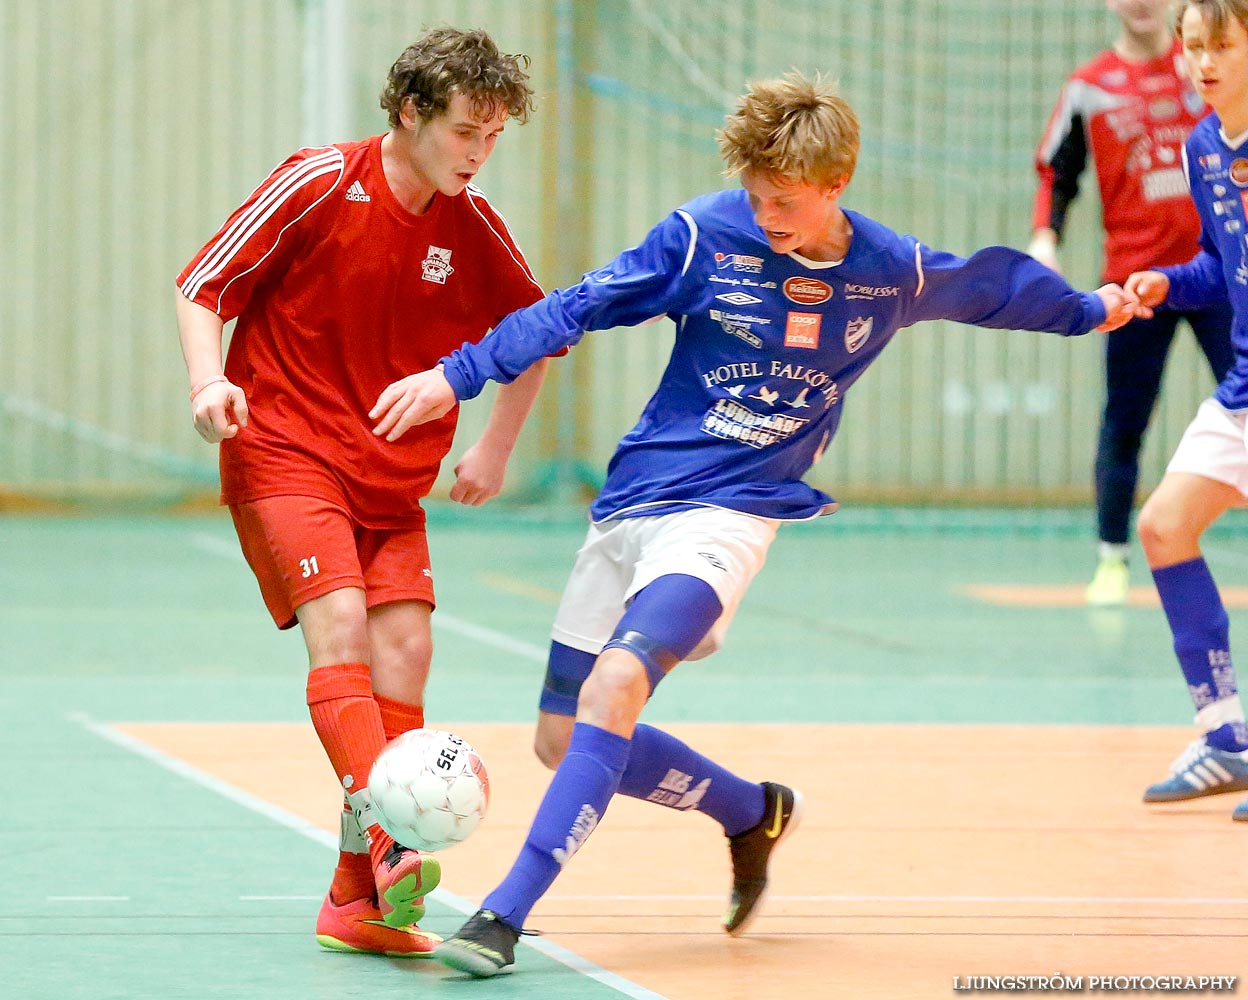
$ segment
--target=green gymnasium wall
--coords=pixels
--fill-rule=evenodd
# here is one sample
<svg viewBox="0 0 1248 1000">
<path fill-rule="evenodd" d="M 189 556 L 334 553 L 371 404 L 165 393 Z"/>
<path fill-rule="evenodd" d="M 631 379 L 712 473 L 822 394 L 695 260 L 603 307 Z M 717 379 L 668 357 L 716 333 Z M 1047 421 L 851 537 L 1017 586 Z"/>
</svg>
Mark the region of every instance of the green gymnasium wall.
<svg viewBox="0 0 1248 1000">
<path fill-rule="evenodd" d="M 796 68 L 836 77 L 864 123 L 861 164 L 843 203 L 942 248 L 964 253 L 989 243 L 1026 245 L 1033 188 L 1032 153 L 1065 73 L 1111 40 L 1113 20 L 1098 0 L 448 0 L 0 0 L 0 449 L 0 503 L 35 499 L 171 499 L 212 494 L 215 457 L 190 428 L 172 308 L 175 273 L 272 166 L 298 145 L 368 135 L 386 128 L 375 98 L 391 60 L 425 27 L 445 23 L 488 28 L 506 50 L 531 53 L 540 109 L 528 127 L 510 127 L 480 182 L 505 215 L 546 287 L 566 283 L 639 238 L 681 200 L 723 184 L 712 134 L 746 80 Z M 873 500 L 1057 503 L 1087 499 L 1101 389 L 1099 342 L 933 324 L 903 333 L 849 396 L 842 431 L 812 478 L 838 497 Z M 601 471 L 616 439 L 632 423 L 664 365 L 673 330 L 664 323 L 592 336 L 556 369 L 510 471 L 516 496 L 569 495 Z M 1144 459 L 1144 486 L 1153 483 L 1210 380 L 1187 337 L 1177 350 Z M 1073 218 L 1063 258 L 1069 277 L 1084 288 L 1098 284 L 1098 205 L 1090 182 Z M 465 407 L 460 446 L 485 423 L 481 402 Z"/>
</svg>

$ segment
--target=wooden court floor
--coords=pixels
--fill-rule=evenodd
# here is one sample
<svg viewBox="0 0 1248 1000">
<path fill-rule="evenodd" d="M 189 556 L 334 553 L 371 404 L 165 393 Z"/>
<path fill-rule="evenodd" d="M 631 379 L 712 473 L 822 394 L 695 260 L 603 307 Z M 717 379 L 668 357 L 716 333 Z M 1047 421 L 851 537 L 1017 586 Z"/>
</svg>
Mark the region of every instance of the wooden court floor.
<svg viewBox="0 0 1248 1000">
<path fill-rule="evenodd" d="M 777 853 L 767 907 L 748 935 L 734 941 L 717 930 L 729 878 L 723 838 L 709 820 L 618 797 L 595 834 L 529 920 L 547 938 L 647 991 L 672 1000 L 854 997 L 863 1000 L 919 1000 L 950 995 L 955 977 L 999 975 L 1244 975 L 1248 970 L 1248 827 L 1230 821 L 1235 795 L 1164 807 L 1144 807 L 1138 796 L 1188 736 L 1184 729 L 1162 727 L 759 725 L 682 724 L 670 729 L 745 774 L 790 782 L 806 794 L 804 824 Z M 120 727 L 129 736 L 326 830 L 333 829 L 336 786 L 309 725 L 148 724 Z M 530 726 L 448 722 L 480 749 L 490 766 L 495 797 L 486 823 L 470 841 L 444 854 L 444 887 L 475 905 L 510 865 L 548 776 L 526 751 Z M 515 987 L 533 958 L 520 948 Z M 429 985 L 431 969 L 413 970 L 413 984 Z"/>
</svg>

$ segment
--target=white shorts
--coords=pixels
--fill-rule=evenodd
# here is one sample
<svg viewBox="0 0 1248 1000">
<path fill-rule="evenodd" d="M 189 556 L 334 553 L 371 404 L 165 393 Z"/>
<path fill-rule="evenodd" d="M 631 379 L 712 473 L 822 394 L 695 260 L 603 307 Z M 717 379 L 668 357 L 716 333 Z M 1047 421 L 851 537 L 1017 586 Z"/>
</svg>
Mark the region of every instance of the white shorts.
<svg viewBox="0 0 1248 1000">
<path fill-rule="evenodd" d="M 1203 402 L 1186 430 L 1167 467 L 1167 473 L 1191 473 L 1228 484 L 1248 497 L 1248 443 L 1245 439 L 1248 410 L 1229 411 L 1211 397 Z"/>
<path fill-rule="evenodd" d="M 553 640 L 582 651 L 597 655 L 614 632 L 632 597 L 660 576 L 675 574 L 692 576 L 707 582 L 715 591 L 723 608 L 721 615 L 708 634 L 686 659 L 698 660 L 719 649 L 729 624 L 754 575 L 761 569 L 780 522 L 721 508 L 691 507 L 678 513 L 611 520 L 592 524 L 578 554 L 552 628 Z"/>
</svg>

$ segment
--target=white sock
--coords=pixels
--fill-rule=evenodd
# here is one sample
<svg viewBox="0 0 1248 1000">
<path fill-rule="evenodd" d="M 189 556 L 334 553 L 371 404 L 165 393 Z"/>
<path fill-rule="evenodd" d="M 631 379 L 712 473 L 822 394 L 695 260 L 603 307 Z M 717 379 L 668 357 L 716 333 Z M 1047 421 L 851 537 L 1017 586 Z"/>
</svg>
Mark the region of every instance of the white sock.
<svg viewBox="0 0 1248 1000">
<path fill-rule="evenodd" d="M 1130 544 L 1120 544 L 1101 541 L 1098 547 L 1098 555 L 1100 560 L 1115 560 L 1126 562 L 1130 551 Z"/>
</svg>

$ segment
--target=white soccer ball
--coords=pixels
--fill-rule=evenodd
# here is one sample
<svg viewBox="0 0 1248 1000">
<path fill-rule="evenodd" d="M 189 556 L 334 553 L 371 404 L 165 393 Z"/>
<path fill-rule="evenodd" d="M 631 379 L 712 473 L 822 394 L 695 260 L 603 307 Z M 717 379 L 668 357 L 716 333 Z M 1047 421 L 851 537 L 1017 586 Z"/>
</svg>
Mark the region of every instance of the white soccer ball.
<svg viewBox="0 0 1248 1000">
<path fill-rule="evenodd" d="M 466 741 L 450 732 L 419 728 L 402 734 L 389 742 L 374 762 L 368 784 L 373 814 L 382 829 L 404 847 L 433 853 L 463 841 L 476 829 L 488 809 L 489 779 L 482 758 Z"/>
</svg>

